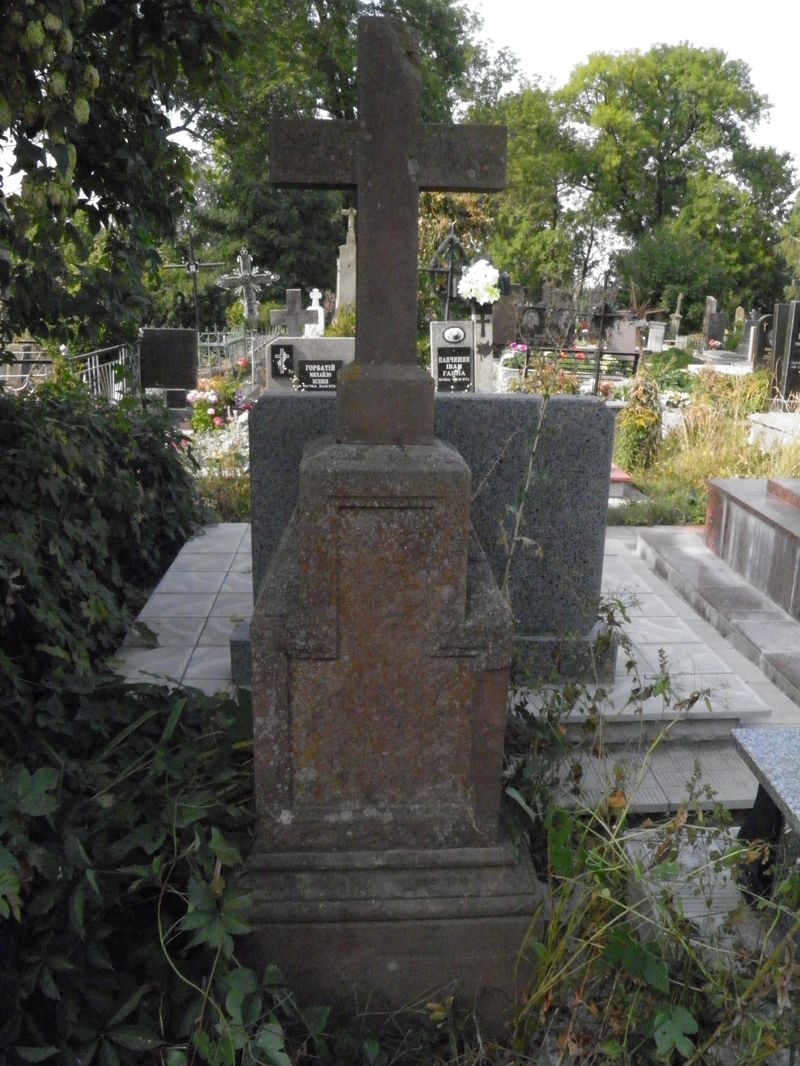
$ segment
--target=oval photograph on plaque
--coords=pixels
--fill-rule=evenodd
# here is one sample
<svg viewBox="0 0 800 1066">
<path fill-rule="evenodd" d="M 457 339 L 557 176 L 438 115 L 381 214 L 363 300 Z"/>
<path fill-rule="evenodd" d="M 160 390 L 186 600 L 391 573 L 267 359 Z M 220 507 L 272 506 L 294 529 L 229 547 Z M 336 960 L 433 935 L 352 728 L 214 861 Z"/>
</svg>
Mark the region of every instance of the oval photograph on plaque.
<svg viewBox="0 0 800 1066">
<path fill-rule="evenodd" d="M 443 331 L 443 338 L 448 343 L 455 344 L 461 342 L 465 337 L 465 333 L 464 329 L 458 326 L 454 326 L 448 328 Z"/>
</svg>

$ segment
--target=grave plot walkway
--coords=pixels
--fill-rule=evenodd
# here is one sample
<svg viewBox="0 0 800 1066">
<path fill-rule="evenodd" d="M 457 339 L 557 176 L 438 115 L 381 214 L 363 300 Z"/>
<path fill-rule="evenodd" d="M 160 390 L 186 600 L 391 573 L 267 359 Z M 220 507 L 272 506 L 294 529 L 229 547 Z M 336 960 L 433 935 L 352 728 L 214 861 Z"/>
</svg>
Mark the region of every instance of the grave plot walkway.
<svg viewBox="0 0 800 1066">
<path fill-rule="evenodd" d="M 626 625 L 640 677 L 645 681 L 658 670 L 660 648 L 666 653 L 674 687 L 681 696 L 706 688 L 711 691 L 712 711 L 701 701 L 671 725 L 668 739 L 658 747 L 643 774 L 642 759 L 652 740 L 675 717 L 656 699 L 648 701 L 641 712 L 624 706 L 634 682 L 625 668 L 625 655 L 619 652 L 614 682 L 605 686 L 612 708 L 605 721 L 606 754 L 602 759 L 582 755 L 583 777 L 579 794 L 564 793 L 570 803 L 590 803 L 613 781 L 615 766 L 623 765 L 632 784 L 640 776 L 633 810 L 657 812 L 673 811 L 687 795 L 687 784 L 699 762 L 703 782 L 716 792 L 718 802 L 737 812 L 752 806 L 758 783 L 735 750 L 730 734 L 733 727 L 800 725 L 800 707 L 782 691 L 737 646 L 737 642 L 715 628 L 637 553 L 637 530 L 623 527 L 607 531 L 603 586 L 604 593 L 627 604 L 631 623 Z M 211 526 L 184 546 L 139 616 L 158 635 L 159 647 L 149 649 L 141 638 L 130 634 L 117 657 L 118 669 L 131 680 L 182 683 L 210 693 L 232 690 L 229 639 L 236 625 L 252 615 L 252 579 L 249 526 L 243 523 Z M 701 537 L 693 531 L 649 530 L 642 533 L 694 538 L 689 543 L 704 549 Z M 572 722 L 576 738 L 586 715 L 577 711 Z"/>
</svg>

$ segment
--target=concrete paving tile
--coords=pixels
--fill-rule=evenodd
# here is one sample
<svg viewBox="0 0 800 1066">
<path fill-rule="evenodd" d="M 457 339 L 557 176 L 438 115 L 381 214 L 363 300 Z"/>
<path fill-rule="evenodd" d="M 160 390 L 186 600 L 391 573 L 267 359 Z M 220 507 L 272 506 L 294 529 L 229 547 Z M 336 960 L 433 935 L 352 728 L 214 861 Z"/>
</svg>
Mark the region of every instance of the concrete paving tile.
<svg viewBox="0 0 800 1066">
<path fill-rule="evenodd" d="M 155 681 L 168 678 L 176 681 L 180 680 L 193 652 L 193 646 L 189 647 L 184 646 L 151 649 L 133 648 L 126 649 L 113 660 L 116 666 L 128 679 Z"/>
<path fill-rule="evenodd" d="M 168 571 L 155 590 L 155 594 L 182 593 L 215 593 L 219 592 L 227 575 L 227 570 L 199 570 L 183 569 L 176 571 Z"/>
<path fill-rule="evenodd" d="M 205 622 L 197 642 L 197 646 L 205 646 L 214 645 L 219 646 L 226 645 L 230 639 L 237 622 L 232 617 L 220 616 L 210 618 Z"/>
<path fill-rule="evenodd" d="M 217 596 L 212 607 L 208 613 L 210 617 L 222 616 L 244 618 L 251 617 L 253 612 L 253 603 L 252 592 L 246 594 L 221 592 Z"/>
<path fill-rule="evenodd" d="M 634 616 L 654 617 L 675 616 L 675 606 L 664 596 L 654 593 L 638 593 L 637 601 L 628 608 L 629 615 Z"/>
<path fill-rule="evenodd" d="M 182 549 L 168 570 L 168 574 L 185 571 L 199 572 L 204 571 L 214 571 L 227 572 L 236 558 L 236 554 L 230 551 L 188 552 L 184 553 Z"/>
<path fill-rule="evenodd" d="M 770 724 L 782 724 L 800 725 L 800 706 L 786 694 L 779 689 L 762 675 L 762 682 L 748 682 L 753 692 L 770 708 Z"/>
<path fill-rule="evenodd" d="M 696 643 L 698 638 L 694 632 L 681 620 L 673 616 L 654 617 L 638 616 L 635 621 L 625 627 L 626 630 L 637 645 L 689 643 Z"/>
<path fill-rule="evenodd" d="M 253 581 L 251 572 L 243 572 L 231 571 L 225 577 L 222 583 L 220 591 L 225 594 L 232 593 L 242 595 L 252 596 Z"/>
<path fill-rule="evenodd" d="M 607 578 L 604 574 L 601 587 L 604 595 L 620 598 L 641 593 L 645 594 L 658 591 L 656 583 L 640 575 L 632 573 L 621 577 L 611 574 Z"/>
<path fill-rule="evenodd" d="M 248 549 L 246 552 L 242 551 L 237 552 L 229 569 L 236 572 L 243 572 L 252 573 L 252 556 Z"/>
<path fill-rule="evenodd" d="M 191 618 L 156 618 L 142 619 L 143 623 L 157 635 L 158 647 L 183 647 L 192 646 L 197 642 L 205 624 L 205 619 L 201 617 Z M 147 640 L 131 630 L 126 637 L 124 643 L 125 647 L 151 648 Z"/>
<path fill-rule="evenodd" d="M 203 594 L 157 593 L 152 595 L 143 609 L 140 613 L 140 617 L 144 620 L 161 617 L 208 617 L 215 602 L 215 594 Z"/>
<path fill-rule="evenodd" d="M 800 624 L 784 612 L 773 609 L 771 612 L 741 613 L 735 612 L 730 615 L 733 627 L 766 653 L 781 652 L 793 652 L 800 659 Z"/>
<path fill-rule="evenodd" d="M 774 605 L 764 596 L 753 588 L 742 583 L 740 578 L 739 583 L 726 586 L 704 585 L 698 588 L 699 594 L 715 609 L 727 616 L 731 612 L 735 611 L 744 612 L 765 611 L 774 610 Z"/>
<path fill-rule="evenodd" d="M 666 643 L 659 645 L 642 645 L 640 649 L 643 657 L 653 670 L 659 670 L 659 652 L 663 652 L 666 657 L 668 669 L 671 675 L 682 674 L 691 674 L 698 677 L 707 674 L 724 674 L 732 671 L 732 667 L 702 642 Z"/>
<path fill-rule="evenodd" d="M 228 643 L 221 646 L 207 646 L 197 647 L 193 652 L 184 673 L 183 678 L 190 685 L 194 679 L 221 679 L 229 681 L 231 677 L 230 662 L 230 647 Z"/>
</svg>

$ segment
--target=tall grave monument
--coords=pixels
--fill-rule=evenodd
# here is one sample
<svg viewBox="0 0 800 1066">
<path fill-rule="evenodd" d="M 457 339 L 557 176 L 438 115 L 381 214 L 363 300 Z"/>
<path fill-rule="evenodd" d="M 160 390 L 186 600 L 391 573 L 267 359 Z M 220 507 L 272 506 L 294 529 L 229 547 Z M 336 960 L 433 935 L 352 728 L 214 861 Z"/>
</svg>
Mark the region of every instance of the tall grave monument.
<svg viewBox="0 0 800 1066">
<path fill-rule="evenodd" d="M 486 987 L 513 993 L 513 969 L 534 905 L 532 869 L 515 856 L 499 831 L 500 778 L 511 644 L 511 616 L 470 529 L 471 475 L 459 453 L 433 437 L 433 380 L 416 366 L 417 195 L 420 189 L 498 189 L 504 178 L 505 130 L 420 124 L 420 71 L 415 45 L 403 24 L 367 17 L 359 22 L 357 121 L 346 123 L 306 120 L 278 122 L 272 132 L 272 178 L 282 184 L 340 186 L 356 189 L 359 314 L 355 361 L 339 373 L 336 435 L 307 444 L 301 463 L 297 506 L 260 586 L 252 627 L 254 722 L 258 835 L 251 861 L 256 894 L 254 953 L 278 963 L 303 997 L 347 1007 L 355 986 L 395 1009 L 454 981 L 467 1003 Z"/>
</svg>

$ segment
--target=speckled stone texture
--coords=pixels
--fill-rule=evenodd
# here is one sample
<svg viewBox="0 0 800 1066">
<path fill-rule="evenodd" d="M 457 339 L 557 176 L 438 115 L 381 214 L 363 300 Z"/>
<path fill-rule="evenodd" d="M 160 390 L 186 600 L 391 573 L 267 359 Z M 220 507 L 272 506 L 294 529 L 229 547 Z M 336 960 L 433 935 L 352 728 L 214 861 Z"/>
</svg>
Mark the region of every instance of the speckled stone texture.
<svg viewBox="0 0 800 1066">
<path fill-rule="evenodd" d="M 800 832 L 800 727 L 775 727 L 760 729 L 736 729 L 732 734 L 736 747 L 795 833 Z"/>
<path fill-rule="evenodd" d="M 603 403 L 591 397 L 551 397 L 542 424 L 520 533 L 540 547 L 518 546 L 511 569 L 511 592 L 517 637 L 538 637 L 539 647 L 550 646 L 565 633 L 589 633 L 596 619 L 596 604 L 600 594 L 614 417 Z M 508 557 L 501 543 L 500 522 L 511 520 L 505 505 L 517 503 L 543 401 L 537 396 L 452 396 L 436 397 L 435 436 L 456 447 L 472 471 L 472 524 L 498 584 L 502 584 Z M 254 587 L 257 592 L 297 501 L 299 464 L 305 442 L 335 432 L 335 396 L 265 396 L 251 413 L 250 426 L 253 509 L 253 557 Z"/>
<path fill-rule="evenodd" d="M 464 846 L 496 843 L 511 631 L 511 618 L 477 545 L 469 539 L 470 473 L 453 448 L 338 445 L 323 441 L 306 446 L 297 509 L 263 582 L 252 622 L 256 794 L 261 842 L 270 849 Z"/>
<path fill-rule="evenodd" d="M 794 618 L 800 619 L 800 509 L 797 505 L 800 479 L 711 479 L 709 483 L 709 505 L 706 524 L 706 545 L 757 589 L 762 591 Z"/>
<path fill-rule="evenodd" d="M 447 984 L 470 1005 L 486 986 L 513 998 L 515 964 L 538 899 L 532 869 L 500 838 L 501 771 L 511 648 L 512 618 L 469 526 L 471 471 L 455 450 L 439 441 L 432 446 L 340 445 L 329 439 L 307 444 L 301 465 L 297 506 L 262 581 L 252 623 L 255 785 L 258 829 L 247 881 L 256 893 L 249 950 L 254 963 L 276 962 L 307 998 L 352 1010 L 354 993 L 369 991 L 377 1003 L 395 1010 Z M 501 1018 L 504 1010 L 484 1004 L 479 1009 L 485 1023 Z"/>
</svg>

